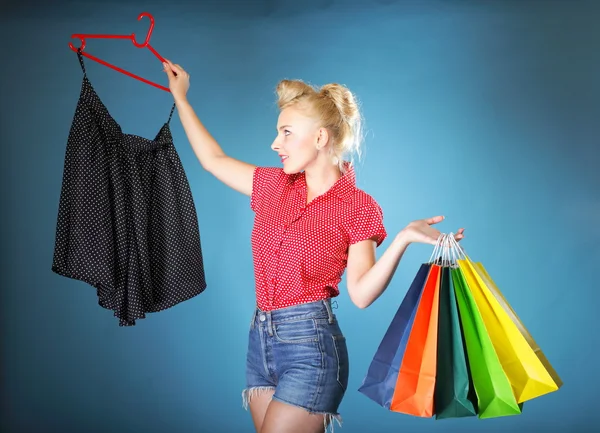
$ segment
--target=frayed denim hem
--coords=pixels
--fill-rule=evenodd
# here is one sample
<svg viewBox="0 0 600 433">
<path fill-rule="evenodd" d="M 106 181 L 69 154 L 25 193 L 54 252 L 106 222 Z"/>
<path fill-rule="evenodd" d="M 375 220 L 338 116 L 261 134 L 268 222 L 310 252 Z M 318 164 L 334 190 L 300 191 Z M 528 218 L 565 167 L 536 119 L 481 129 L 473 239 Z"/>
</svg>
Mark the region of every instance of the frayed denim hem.
<svg viewBox="0 0 600 433">
<path fill-rule="evenodd" d="M 242 403 L 244 410 L 248 410 L 251 398 L 260 392 L 265 391 L 275 390 L 275 387 L 271 386 L 260 386 L 248 388 L 243 390 L 242 395 Z"/>
<path fill-rule="evenodd" d="M 307 411 L 311 414 L 319 415 L 323 415 L 324 419 L 324 431 L 327 432 L 329 427 L 331 433 L 334 433 L 334 420 L 336 421 L 341 429 L 342 426 L 342 416 L 338 413 L 334 413 L 322 412 L 311 410 L 307 408 L 281 399 L 277 397 L 273 396 L 273 399 L 289 405 L 295 406 Z"/>
<path fill-rule="evenodd" d="M 334 421 L 337 421 L 340 428 L 342 425 L 342 416 L 338 413 L 329 413 L 312 411 L 305 408 L 280 399 L 276 397 L 271 398 L 283 403 L 299 407 L 313 414 L 323 415 L 324 419 L 324 429 L 326 433 L 330 426 L 330 432 L 334 433 Z M 275 387 L 271 386 L 260 386 L 244 389 L 242 392 L 242 404 L 244 409 L 248 410 L 251 399 L 261 392 L 275 390 Z"/>
</svg>

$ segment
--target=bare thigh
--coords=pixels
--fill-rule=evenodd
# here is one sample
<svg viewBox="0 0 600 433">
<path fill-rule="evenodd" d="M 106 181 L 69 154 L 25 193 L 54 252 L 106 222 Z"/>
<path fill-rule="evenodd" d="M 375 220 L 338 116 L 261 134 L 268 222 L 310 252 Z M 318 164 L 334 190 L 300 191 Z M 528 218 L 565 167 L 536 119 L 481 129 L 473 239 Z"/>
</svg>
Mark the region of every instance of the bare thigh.
<svg viewBox="0 0 600 433">
<path fill-rule="evenodd" d="M 323 433 L 325 429 L 325 415 L 311 413 L 302 408 L 290 405 L 273 399 L 269 404 L 266 412 L 260 433 Z"/>
<path fill-rule="evenodd" d="M 250 401 L 249 406 L 253 422 L 257 433 L 261 433 L 264 419 L 272 397 L 275 391 L 274 389 L 270 390 L 263 390 L 255 394 Z"/>
</svg>

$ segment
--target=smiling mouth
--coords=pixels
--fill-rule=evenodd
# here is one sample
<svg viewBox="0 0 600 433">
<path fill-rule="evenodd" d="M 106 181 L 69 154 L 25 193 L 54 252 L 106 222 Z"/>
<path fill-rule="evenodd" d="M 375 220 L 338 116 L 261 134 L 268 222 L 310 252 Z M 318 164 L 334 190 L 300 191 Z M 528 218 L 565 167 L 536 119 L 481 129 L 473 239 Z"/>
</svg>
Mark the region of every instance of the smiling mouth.
<svg viewBox="0 0 600 433">
<path fill-rule="evenodd" d="M 282 162 L 289 158 L 288 156 L 282 156 L 280 157 Z"/>
</svg>

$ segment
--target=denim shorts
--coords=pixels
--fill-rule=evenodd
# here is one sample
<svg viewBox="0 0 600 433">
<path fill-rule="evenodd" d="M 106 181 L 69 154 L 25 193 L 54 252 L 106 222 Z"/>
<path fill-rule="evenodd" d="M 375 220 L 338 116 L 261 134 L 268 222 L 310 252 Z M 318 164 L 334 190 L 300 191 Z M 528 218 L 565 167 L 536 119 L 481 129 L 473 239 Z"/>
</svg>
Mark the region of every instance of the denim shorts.
<svg viewBox="0 0 600 433">
<path fill-rule="evenodd" d="M 244 407 L 247 407 L 251 397 L 257 392 L 267 389 L 275 390 L 273 399 L 302 408 L 310 412 L 325 415 L 326 426 L 334 419 L 341 425 L 341 417 L 338 412 L 338 408 L 347 389 L 349 373 L 349 362 L 346 341 L 331 307 L 331 303 L 328 299 L 293 306 L 266 312 L 256 308 L 250 324 L 246 369 L 247 388 L 242 393 Z"/>
</svg>

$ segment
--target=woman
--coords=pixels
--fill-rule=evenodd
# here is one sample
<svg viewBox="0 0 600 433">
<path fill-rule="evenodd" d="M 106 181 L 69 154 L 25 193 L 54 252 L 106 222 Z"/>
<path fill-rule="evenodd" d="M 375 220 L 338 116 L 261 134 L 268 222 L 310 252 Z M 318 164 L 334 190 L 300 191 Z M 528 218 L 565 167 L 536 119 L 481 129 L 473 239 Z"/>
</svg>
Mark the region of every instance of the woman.
<svg viewBox="0 0 600 433">
<path fill-rule="evenodd" d="M 353 166 L 346 160 L 347 155 L 359 150 L 360 114 L 352 92 L 339 84 L 328 84 L 317 90 L 299 80 L 282 80 L 277 87 L 279 114 L 276 138 L 270 147 L 280 156 L 282 168 L 254 166 L 227 156 L 205 128 L 186 99 L 190 76 L 182 67 L 167 60 L 164 67 L 184 130 L 203 168 L 230 187 L 250 197 L 250 205 L 256 215 L 251 237 L 255 270 L 256 306 L 250 326 L 246 370 L 247 386 L 242 395 L 244 404 L 249 406 L 256 431 L 262 433 L 323 432 L 334 418 L 340 420 L 338 409 L 348 383 L 349 362 L 344 336 L 331 309 L 330 299 L 338 295 L 338 284 L 345 270 L 350 298 L 358 308 L 366 308 L 374 302 L 386 288 L 406 248 L 413 242 L 435 244 L 441 232 L 430 226 L 443 220 L 441 216 L 412 222 L 398 233 L 385 252 L 376 260 L 375 250 L 387 236 L 380 207 L 372 197 L 356 187 Z M 464 237 L 462 228 L 455 237 L 459 240 Z"/>
</svg>

